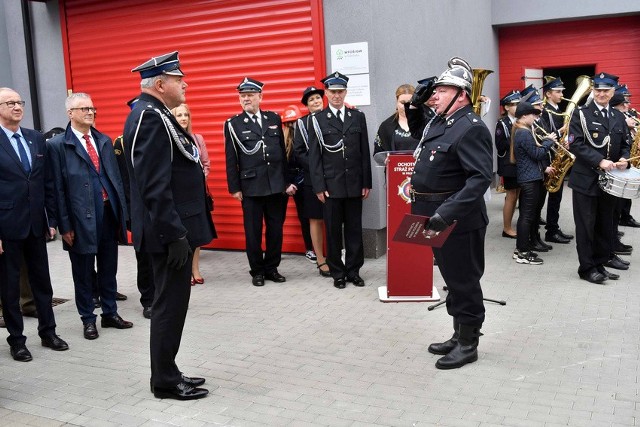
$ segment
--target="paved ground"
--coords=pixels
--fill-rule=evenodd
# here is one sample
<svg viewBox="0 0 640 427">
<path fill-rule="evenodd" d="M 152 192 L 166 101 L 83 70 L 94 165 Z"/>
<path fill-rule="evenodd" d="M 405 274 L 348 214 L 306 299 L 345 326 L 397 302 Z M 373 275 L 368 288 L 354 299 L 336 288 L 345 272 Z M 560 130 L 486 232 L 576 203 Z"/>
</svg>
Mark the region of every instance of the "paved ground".
<svg viewBox="0 0 640 427">
<path fill-rule="evenodd" d="M 361 274 L 368 284 L 365 288 L 334 289 L 330 280 L 321 278 L 310 263 L 300 255 L 285 255 L 280 270 L 289 281 L 260 288 L 251 287 L 244 252 L 207 251 L 201 256 L 206 284 L 194 288 L 178 364 L 188 375 L 206 376 L 211 395 L 200 401 L 182 402 L 155 399 L 149 391 L 148 322 L 142 317 L 134 282 L 135 264 L 132 247 L 121 247 L 119 290 L 130 298 L 119 306 L 121 315 L 135 324 L 131 330 L 101 330 L 99 340 L 85 341 L 73 300 L 55 308 L 59 334 L 71 344 L 68 352 L 54 352 L 41 346 L 36 334 L 36 319 L 26 319 L 27 343 L 35 359 L 27 364 L 12 361 L 7 344 L 0 344 L 0 424 L 4 426 L 214 425 L 447 426 L 630 426 L 640 424 L 639 367 L 639 320 L 640 286 L 637 273 L 640 249 L 629 258 L 636 265 L 619 280 L 603 286 L 578 280 L 575 245 L 556 245 L 543 266 L 519 266 L 511 258 L 515 241 L 500 237 L 503 196 L 494 194 L 488 206 L 491 219 L 486 246 L 485 296 L 508 300 L 506 307 L 488 304 L 478 362 L 452 372 L 434 369 L 436 357 L 427 352 L 428 343 L 450 336 L 452 323 L 444 308 L 427 311 L 427 303 L 384 304 L 378 301 L 376 288 L 385 282 L 385 259 L 367 260 Z M 48 245 L 56 298 L 73 298 L 69 262 L 59 241 Z M 570 193 L 566 191 L 561 222 L 564 231 L 571 232 Z M 640 230 L 624 228 L 625 242 L 640 248 Z M 636 202 L 632 213 L 640 219 L 640 203 Z M 436 283 L 440 289 L 443 283 L 436 271 Z"/>
</svg>

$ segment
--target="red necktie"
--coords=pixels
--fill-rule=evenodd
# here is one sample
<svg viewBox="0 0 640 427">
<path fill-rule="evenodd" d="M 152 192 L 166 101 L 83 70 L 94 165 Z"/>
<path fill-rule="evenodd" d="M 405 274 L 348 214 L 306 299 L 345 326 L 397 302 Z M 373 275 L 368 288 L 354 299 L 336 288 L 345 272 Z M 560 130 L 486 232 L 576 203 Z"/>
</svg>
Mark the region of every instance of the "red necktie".
<svg viewBox="0 0 640 427">
<path fill-rule="evenodd" d="M 93 164 L 97 172 L 100 173 L 100 164 L 98 155 L 91 142 L 90 135 L 86 134 L 82 136 L 86 142 L 86 149 Z M 102 193 L 103 201 L 107 201 L 108 197 L 106 190 L 102 187 Z"/>
</svg>

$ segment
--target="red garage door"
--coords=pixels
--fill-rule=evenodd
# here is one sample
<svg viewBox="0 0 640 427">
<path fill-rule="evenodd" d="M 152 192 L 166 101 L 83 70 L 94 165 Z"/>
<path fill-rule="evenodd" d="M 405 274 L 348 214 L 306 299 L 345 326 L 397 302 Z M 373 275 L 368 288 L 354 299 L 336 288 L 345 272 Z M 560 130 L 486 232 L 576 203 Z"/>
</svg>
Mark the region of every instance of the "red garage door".
<svg viewBox="0 0 640 427">
<path fill-rule="evenodd" d="M 632 93 L 640 97 L 640 56 L 637 52 L 640 45 L 640 15 L 626 17 L 587 20 L 502 28 L 499 31 L 499 50 L 500 94 L 502 95 L 513 89 L 524 88 L 523 79 L 525 68 L 547 69 L 570 68 L 583 69 L 593 67 L 596 72 L 605 71 L 619 76 L 622 83 L 626 83 Z M 570 97 L 573 93 L 565 91 L 565 96 Z"/>
<path fill-rule="evenodd" d="M 150 57 L 175 50 L 179 50 L 182 67 L 188 84 L 187 99 L 192 111 L 194 131 L 203 135 L 207 144 L 212 166 L 207 183 L 215 199 L 214 220 L 220 237 L 210 247 L 244 250 L 245 245 L 240 204 L 227 192 L 224 159 L 223 123 L 229 117 L 241 111 L 235 87 L 246 74 L 265 83 L 263 109 L 281 112 L 286 105 L 298 104 L 303 88 L 316 82 L 325 75 L 322 0 L 219 0 L 215 1 L 119 0 L 61 0 L 61 18 L 66 60 L 67 82 L 69 90 L 90 93 L 98 110 L 97 128 L 114 138 L 121 134 L 128 109 L 125 102 L 139 93 L 139 77 L 129 71 Z M 291 204 L 285 225 L 284 251 L 304 251 L 295 209 Z"/>
</svg>

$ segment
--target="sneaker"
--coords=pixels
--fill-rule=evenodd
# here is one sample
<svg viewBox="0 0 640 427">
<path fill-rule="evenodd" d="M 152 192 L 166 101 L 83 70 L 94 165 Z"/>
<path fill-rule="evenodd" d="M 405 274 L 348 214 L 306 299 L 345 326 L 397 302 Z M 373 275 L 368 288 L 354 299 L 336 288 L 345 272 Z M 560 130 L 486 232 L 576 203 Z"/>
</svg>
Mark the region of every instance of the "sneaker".
<svg viewBox="0 0 640 427">
<path fill-rule="evenodd" d="M 528 251 L 530 252 L 518 252 L 516 261 L 518 264 L 522 264 L 539 265 L 543 264 L 543 260 L 539 258 L 538 257 L 536 253 L 532 252 Z"/>
<path fill-rule="evenodd" d="M 307 252 L 306 250 L 305 256 L 310 262 L 314 263 L 317 261 L 317 257 L 314 251 L 310 250 L 308 250 Z"/>
</svg>

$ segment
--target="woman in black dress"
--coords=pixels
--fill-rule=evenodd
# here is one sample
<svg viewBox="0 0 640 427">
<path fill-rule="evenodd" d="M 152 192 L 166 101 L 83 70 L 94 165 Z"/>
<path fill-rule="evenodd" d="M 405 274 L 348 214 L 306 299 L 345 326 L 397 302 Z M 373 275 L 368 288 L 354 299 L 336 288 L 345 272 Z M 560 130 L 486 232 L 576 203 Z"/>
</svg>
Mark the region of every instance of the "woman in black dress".
<svg viewBox="0 0 640 427">
<path fill-rule="evenodd" d="M 413 86 L 409 84 L 403 84 L 396 89 L 396 110 L 394 114 L 381 123 L 375 138 L 374 147 L 374 154 L 387 151 L 414 150 L 418 146 L 419 141 L 411 136 L 405 112 L 404 104 L 410 101 L 415 90 Z"/>
</svg>

